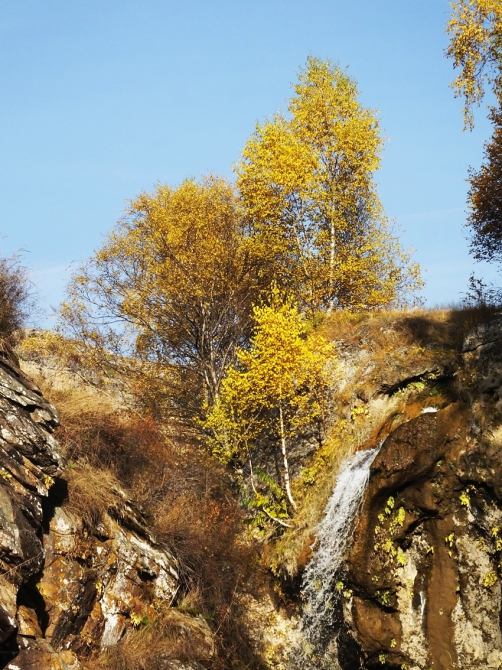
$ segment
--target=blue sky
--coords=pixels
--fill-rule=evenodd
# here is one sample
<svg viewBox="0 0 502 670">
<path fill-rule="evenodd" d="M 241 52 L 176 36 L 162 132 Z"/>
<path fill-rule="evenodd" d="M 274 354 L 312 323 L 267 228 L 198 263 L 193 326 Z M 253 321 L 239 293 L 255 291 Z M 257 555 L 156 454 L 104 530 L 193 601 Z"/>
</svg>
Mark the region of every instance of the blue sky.
<svg viewBox="0 0 502 670">
<path fill-rule="evenodd" d="M 232 177 L 232 167 L 256 122 L 284 108 L 298 70 L 309 53 L 338 62 L 358 81 L 363 105 L 379 109 L 387 141 L 379 182 L 382 200 L 389 216 L 403 229 L 402 244 L 414 247 L 426 281 L 424 295 L 429 305 L 459 300 L 472 270 L 490 279 L 497 278 L 493 268 L 472 263 L 464 230 L 467 168 L 481 163 L 483 144 L 492 132 L 483 107 L 477 112 L 475 132 L 462 132 L 461 102 L 454 99 L 449 84 L 453 77 L 452 64 L 444 58 L 448 0 L 288 0 L 71 0 L 3 0 L 0 4 L 0 128 L 0 225 L 3 255 L 23 248 L 46 313 L 62 299 L 70 265 L 89 256 L 122 213 L 127 200 L 163 181 L 173 186 L 186 177 L 198 177 L 210 171 Z"/>
</svg>

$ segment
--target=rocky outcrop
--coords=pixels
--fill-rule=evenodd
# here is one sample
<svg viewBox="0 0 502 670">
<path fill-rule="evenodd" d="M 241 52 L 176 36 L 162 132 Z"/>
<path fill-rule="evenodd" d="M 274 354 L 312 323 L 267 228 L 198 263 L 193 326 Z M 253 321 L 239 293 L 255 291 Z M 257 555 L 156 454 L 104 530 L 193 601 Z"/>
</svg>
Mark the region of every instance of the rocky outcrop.
<svg viewBox="0 0 502 670">
<path fill-rule="evenodd" d="M 500 668 L 502 663 L 501 613 L 502 609 L 501 571 L 502 547 L 502 316 L 480 327 L 467 336 L 451 396 L 455 401 L 437 412 L 432 408 L 396 428 L 385 440 L 372 468 L 370 481 L 346 565 L 344 597 L 341 604 L 338 660 L 343 670 L 364 668 L 451 669 Z"/>
<path fill-rule="evenodd" d="M 44 400 L 38 388 L 10 361 L 4 358 L 0 362 L 0 666 L 12 670 L 76 670 L 83 667 L 92 653 L 115 644 L 127 633 L 156 620 L 159 610 L 172 604 L 179 587 L 177 563 L 171 554 L 157 545 L 135 505 L 119 487 L 114 490 L 115 502 L 96 527 L 90 528 L 75 510 L 66 506 L 67 490 L 64 474 L 64 463 L 52 433 L 59 423 L 57 410 Z M 189 635 L 200 659 L 210 658 L 214 651 L 211 631 L 204 620 L 174 612 L 176 630 L 182 635 Z M 170 655 L 164 667 L 195 667 L 177 663 Z"/>
<path fill-rule="evenodd" d="M 52 435 L 59 422 L 57 411 L 43 399 L 36 386 L 29 381 L 14 364 L 6 359 L 0 361 L 0 585 L 0 640 L 4 659 L 17 652 L 17 643 L 19 596 L 20 589 L 39 573 L 44 563 L 43 532 L 43 500 L 47 498 L 56 477 L 61 474 L 63 465 L 56 442 Z"/>
<path fill-rule="evenodd" d="M 475 329 L 465 340 L 462 353 L 445 345 L 417 343 L 414 349 L 386 346 L 385 355 L 376 356 L 371 338 L 337 343 L 339 379 L 333 402 L 333 426 L 362 449 L 383 442 L 375 461 L 346 561 L 337 583 L 336 626 L 326 631 L 328 666 L 346 670 L 377 669 L 428 670 L 495 668 L 502 667 L 502 315 Z M 0 373 L 0 669 L 85 670 L 101 650 L 121 649 L 113 646 L 144 630 L 143 645 L 153 639 L 157 647 L 155 668 L 186 670 L 210 666 L 215 657 L 214 636 L 206 620 L 176 607 L 180 584 L 176 559 L 155 541 L 140 510 L 118 483 L 107 484 L 106 511 L 94 521 L 69 498 L 67 483 L 86 474 L 81 465 L 65 464 L 53 435 L 59 421 L 57 412 L 11 360 L 1 358 Z M 246 614 L 247 633 L 256 646 L 257 667 L 291 668 L 290 650 L 300 645 L 298 578 L 288 583 L 288 606 L 281 605 L 264 582 L 262 593 L 235 592 L 235 600 Z M 302 569 L 311 553 L 315 513 L 310 524 L 292 529 L 283 539 L 292 541 L 304 531 L 306 539 L 294 561 Z M 296 453 L 298 473 L 318 448 L 313 438 Z M 161 641 L 147 636 L 162 616 Z M 393 330 L 382 334 L 392 342 Z"/>
</svg>

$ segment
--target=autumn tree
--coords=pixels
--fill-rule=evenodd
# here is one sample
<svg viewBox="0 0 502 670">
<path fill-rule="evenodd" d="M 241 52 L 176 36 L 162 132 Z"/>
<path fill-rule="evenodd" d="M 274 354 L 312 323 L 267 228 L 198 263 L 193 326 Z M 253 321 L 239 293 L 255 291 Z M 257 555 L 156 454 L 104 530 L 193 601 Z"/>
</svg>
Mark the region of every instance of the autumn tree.
<svg viewBox="0 0 502 670">
<path fill-rule="evenodd" d="M 63 306 L 62 317 L 65 332 L 94 352 L 105 352 L 108 367 L 118 360 L 123 365 L 140 360 L 143 371 L 150 369 L 146 392 L 160 383 L 179 411 L 196 415 L 204 401 L 212 405 L 217 396 L 225 368 L 233 359 L 235 348 L 243 343 L 251 322 L 251 304 L 256 301 L 260 286 L 268 278 L 253 249 L 239 202 L 231 185 L 221 178 L 209 177 L 199 183 L 188 179 L 175 189 L 160 184 L 154 193 L 143 193 L 131 203 L 125 216 L 111 232 L 100 250 L 73 275 L 68 291 L 69 299 Z"/>
<path fill-rule="evenodd" d="M 486 83 L 491 86 L 498 97 L 502 94 L 502 3 L 498 0 L 454 0 L 451 4 L 453 11 L 446 30 L 451 40 L 446 53 L 453 61 L 454 67 L 461 69 L 452 85 L 456 95 L 464 98 L 464 118 L 466 127 L 473 128 L 473 107 L 480 104 L 483 97 Z"/>
<path fill-rule="evenodd" d="M 471 251 L 476 259 L 502 263 L 502 111 L 498 109 L 492 109 L 490 117 L 494 125 L 494 130 L 492 138 L 485 146 L 485 160 L 479 171 L 470 170 L 469 177 L 470 184 L 468 225 L 473 233 L 471 241 Z"/>
<path fill-rule="evenodd" d="M 237 183 L 255 234 L 260 239 L 280 282 L 296 293 L 302 303 L 314 309 L 335 308 L 365 309 L 396 304 L 405 299 L 406 294 L 420 286 L 418 267 L 411 264 L 388 227 L 373 178 L 379 167 L 383 142 L 376 114 L 359 103 L 356 82 L 332 62 L 310 57 L 294 88 L 295 94 L 288 103 L 288 115 L 278 114 L 258 126 L 244 148 L 241 162 L 237 166 Z"/>
<path fill-rule="evenodd" d="M 268 304 L 256 305 L 253 310 L 254 328 L 249 347 L 237 350 L 236 363 L 229 368 L 221 386 L 221 392 L 206 421 L 205 428 L 210 434 L 213 451 L 223 461 L 251 462 L 253 451 L 260 445 L 280 450 L 282 462 L 282 479 L 289 504 L 294 508 L 295 502 L 292 494 L 288 453 L 288 445 L 303 429 L 322 416 L 323 392 L 327 382 L 326 364 L 333 352 L 331 347 L 314 332 L 307 338 L 307 323 L 295 304 L 274 286 Z M 270 510 L 265 506 L 265 511 L 272 517 Z"/>
<path fill-rule="evenodd" d="M 451 38 L 447 53 L 460 71 L 453 84 L 456 95 L 464 98 L 464 118 L 466 127 L 473 128 L 473 106 L 479 105 L 484 95 L 486 85 L 491 86 L 498 99 L 498 108 L 492 107 L 489 114 L 495 128 L 492 139 L 485 144 L 484 163 L 478 172 L 470 168 L 469 175 L 470 190 L 468 195 L 469 209 L 467 225 L 472 234 L 471 251 L 476 259 L 501 263 L 502 257 L 502 200 L 501 195 L 502 177 L 502 2 L 498 0 L 456 0 L 452 4 L 453 11 L 446 30 Z M 471 280 L 471 291 L 484 283 L 473 276 Z"/>
</svg>

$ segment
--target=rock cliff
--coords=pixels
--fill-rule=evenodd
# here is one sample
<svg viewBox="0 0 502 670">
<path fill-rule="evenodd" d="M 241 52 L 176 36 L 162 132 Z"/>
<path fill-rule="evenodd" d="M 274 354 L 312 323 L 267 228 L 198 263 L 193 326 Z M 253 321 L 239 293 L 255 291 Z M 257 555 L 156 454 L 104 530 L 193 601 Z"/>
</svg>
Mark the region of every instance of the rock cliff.
<svg viewBox="0 0 502 670">
<path fill-rule="evenodd" d="M 115 644 L 125 632 L 154 619 L 159 605 L 171 604 L 180 585 L 176 560 L 155 542 L 134 504 L 118 486 L 110 493 L 117 500 L 92 533 L 84 523 L 82 516 L 62 506 L 67 496 L 63 470 L 65 466 L 52 433 L 59 423 L 57 410 L 45 400 L 36 385 L 25 376 L 13 361 L 4 357 L 0 362 L 0 666 L 13 670 L 77 670 L 92 651 Z M 212 637 L 204 620 L 173 613 L 178 634 L 190 636 L 202 659 L 212 656 Z M 195 667 L 177 663 L 176 659 L 167 654 L 165 668 Z"/>
<path fill-rule="evenodd" d="M 450 669 L 500 668 L 502 663 L 501 615 L 502 611 L 501 576 L 502 540 L 502 320 L 500 316 L 478 327 L 465 339 L 461 359 L 449 382 L 449 400 L 436 409 L 432 396 L 420 415 L 406 421 L 390 432 L 372 466 L 370 481 L 346 564 L 339 627 L 338 660 L 343 670 L 362 668 Z"/>
</svg>

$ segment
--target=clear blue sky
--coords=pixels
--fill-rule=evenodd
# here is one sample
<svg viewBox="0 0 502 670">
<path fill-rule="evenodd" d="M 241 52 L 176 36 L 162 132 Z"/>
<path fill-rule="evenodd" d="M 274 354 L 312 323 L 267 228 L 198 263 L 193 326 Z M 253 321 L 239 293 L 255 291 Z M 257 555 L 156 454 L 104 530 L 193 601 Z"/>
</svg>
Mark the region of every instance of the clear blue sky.
<svg viewBox="0 0 502 670">
<path fill-rule="evenodd" d="M 89 256 L 124 210 L 126 200 L 162 181 L 174 185 L 187 176 L 197 177 L 210 171 L 232 177 L 231 169 L 256 122 L 284 107 L 297 72 L 309 53 L 338 62 L 358 81 L 363 104 L 379 109 L 388 141 L 379 178 L 381 197 L 389 215 L 404 229 L 403 245 L 414 247 L 427 283 L 424 295 L 429 305 L 460 299 L 472 269 L 495 279 L 495 269 L 477 266 L 468 256 L 464 230 L 467 167 L 480 165 L 483 143 L 492 132 L 483 107 L 477 113 L 474 133 L 462 133 L 461 105 L 448 86 L 453 76 L 452 64 L 444 58 L 448 0 L 184 0 L 3 0 L 0 4 L 0 77 L 1 95 L 0 226 L 3 254 L 24 248 L 46 311 L 61 300 L 70 264 Z"/>
</svg>

